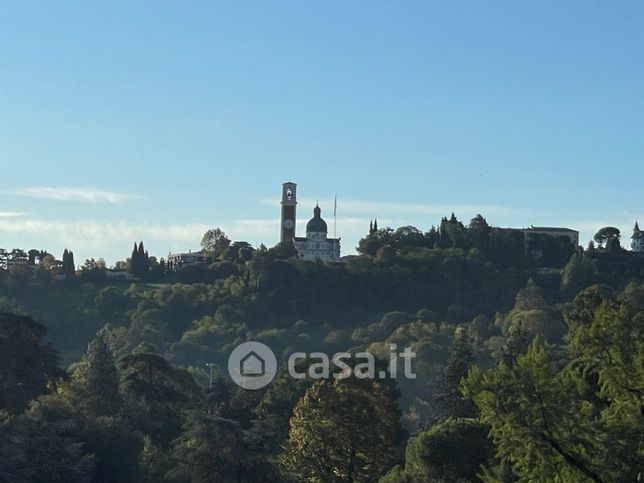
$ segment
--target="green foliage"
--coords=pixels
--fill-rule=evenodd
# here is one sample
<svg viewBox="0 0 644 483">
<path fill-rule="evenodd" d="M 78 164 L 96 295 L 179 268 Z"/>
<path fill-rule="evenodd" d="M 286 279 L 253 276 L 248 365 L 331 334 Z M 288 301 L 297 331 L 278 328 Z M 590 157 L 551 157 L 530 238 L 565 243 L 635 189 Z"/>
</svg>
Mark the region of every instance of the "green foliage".
<svg viewBox="0 0 644 483">
<path fill-rule="evenodd" d="M 140 433 L 132 431 L 128 425 L 122 420 L 108 417 L 90 418 L 85 423 L 82 434 L 83 448 L 85 452 L 94 456 L 95 466 L 93 481 L 98 481 L 106 483 L 136 483 L 142 480 L 143 472 L 140 466 L 140 457 L 143 450 L 143 439 Z"/>
<path fill-rule="evenodd" d="M 398 419 L 399 413 L 390 387 L 380 382 L 352 377 L 330 381 L 321 380 L 315 383 L 298 403 L 291 418 L 289 436 L 281 460 L 287 471 L 299 481 L 317 482 L 372 481 L 383 475 L 397 460 L 396 448 L 402 434 Z"/>
<path fill-rule="evenodd" d="M 7 313 L 0 313 L 0 410 L 5 410 L 15 414 L 23 411 L 29 401 L 45 391 L 48 382 L 60 377 L 63 373 L 58 366 L 58 357 L 51 345 L 42 343 L 47 329 L 44 325 L 28 317 Z"/>
<path fill-rule="evenodd" d="M 481 420 L 490 425 L 499 458 L 510 462 L 515 473 L 527 481 L 634 481 L 637 477 L 642 450 L 639 432 L 644 395 L 643 347 L 641 334 L 635 329 L 644 306 L 632 307 L 603 300 L 596 288 L 582 293 L 567 311 L 567 319 L 570 326 L 569 341 L 572 360 L 558 372 L 546 349 L 535 339 L 526 354 L 517 356 L 515 365 L 502 363 L 488 373 L 474 367 L 464 383 L 465 394 L 471 396 L 479 407 Z"/>
<path fill-rule="evenodd" d="M 44 473 L 22 458 L 25 443 L 14 438 L 43 426 L 42 454 L 34 454 L 34 464 L 50 465 L 66 477 L 81 482 L 90 469 L 102 481 L 160 481 L 164 479 L 209 481 L 198 465 L 216 464 L 215 478 L 255 478 L 258 465 L 267 465 L 285 448 L 280 460 L 296 481 L 373 481 L 390 470 L 382 481 L 474 481 L 478 477 L 486 481 L 583 481 L 594 477 L 606 481 L 633 481 L 641 457 L 642 327 L 644 259 L 605 249 L 570 257 L 570 241 L 538 236 L 525 241 L 523 232 L 493 228 L 479 215 L 466 226 L 453 215 L 425 233 L 409 225 L 395 230 L 374 227 L 360 243 L 363 256 L 349 258 L 340 264 L 309 263 L 296 259 L 292 244 L 254 250 L 246 242 L 212 244 L 210 264 L 168 271 L 138 244 L 130 261 L 147 259 L 148 267 L 134 284 L 104 278 L 100 260 L 89 260 L 74 277 L 55 277 L 61 267 L 43 252 L 15 250 L 0 257 L 21 263 L 13 271 L 0 270 L 0 305 L 8 311 L 34 314 L 48 327 L 48 335 L 70 366 L 71 379 L 62 379 L 55 354 L 42 343 L 43 329 L 27 324 L 17 331 L 0 322 L 0 405 L 17 415 L 36 397 L 27 416 L 0 416 L 10 443 L 0 443 L 0 467 L 37 481 Z M 325 381 L 310 388 L 311 380 L 295 380 L 281 374 L 263 391 L 243 391 L 224 377 L 227 357 L 234 346 L 248 340 L 262 340 L 273 349 L 281 363 L 293 351 L 369 350 L 382 361 L 389 358 L 390 344 L 416 351 L 413 367 L 417 380 L 397 379 L 400 400 L 386 383 Z M 409 442 L 405 464 L 401 463 L 399 418 L 416 437 Z M 467 379 L 466 397 L 459 393 L 459 385 L 474 363 L 478 364 Z M 76 273 L 69 250 L 63 257 L 69 276 Z M 490 458 L 491 440 L 484 435 L 491 427 L 496 457 Z M 33 361 L 44 361 L 47 372 L 34 371 Z M 212 389 L 206 363 L 215 363 Z M 208 431 L 231 443 L 225 449 Z M 481 410 L 480 420 L 462 418 Z M 536 338 L 547 343 L 547 351 L 534 343 Z"/>
<path fill-rule="evenodd" d="M 147 251 L 145 249 L 142 240 L 138 245 L 134 242 L 134 247 L 128 262 L 128 271 L 137 278 L 143 278 L 148 275 L 150 268 L 150 258 Z"/>
<path fill-rule="evenodd" d="M 76 367 L 72 377 L 72 390 L 79 409 L 92 416 L 110 416 L 115 415 L 122 409 L 122 402 L 119 391 L 119 379 L 113 355 L 106 339 L 110 336 L 106 329 L 102 329 L 89 345 L 85 356 Z"/>
<path fill-rule="evenodd" d="M 219 228 L 210 229 L 202 236 L 201 245 L 204 254 L 212 260 L 215 260 L 223 257 L 230 246 L 231 242 L 223 231 Z"/>
<path fill-rule="evenodd" d="M 438 415 L 443 418 L 467 418 L 476 416 L 476 409 L 472 400 L 468 398 L 463 398 L 460 387 L 461 381 L 467 374 L 470 367 L 474 365 L 476 359 L 471 345 L 466 335 L 461 328 L 456 332 L 450 356 L 439 378 L 437 390 L 435 397 Z"/>
<path fill-rule="evenodd" d="M 590 258 L 575 254 L 570 259 L 564 268 L 561 281 L 562 290 L 567 294 L 576 294 L 582 289 L 595 283 L 597 279 L 596 266 Z"/>
<path fill-rule="evenodd" d="M 231 420 L 198 412 L 192 412 L 188 416 L 182 435 L 173 444 L 172 456 L 175 463 L 167 475 L 168 480 L 181 482 L 246 483 L 278 482 L 277 474 L 271 467 L 270 463 L 264 459 L 261 451 L 249 433 L 241 429 L 239 423 Z"/>
<path fill-rule="evenodd" d="M 475 481 L 481 470 L 482 465 L 487 465 L 494 461 L 494 445 L 487 437 L 490 427 L 474 419 L 447 419 L 432 426 L 416 437 L 410 440 L 406 448 L 404 469 L 398 467 L 389 472 L 380 482 L 400 483 L 425 481 L 442 482 Z"/>
<path fill-rule="evenodd" d="M 91 482 L 94 474 L 94 456 L 84 452 L 78 425 L 72 421 L 58 421 L 50 422 L 31 415 L 22 415 L 0 422 L 0 481 L 45 483 L 56 482 Z"/>
<path fill-rule="evenodd" d="M 594 241 L 598 244 L 600 249 L 603 249 L 606 245 L 606 248 L 611 240 L 617 240 L 619 243 L 620 234 L 620 230 L 614 227 L 602 227 L 594 236 Z"/>
<path fill-rule="evenodd" d="M 63 254 L 62 261 L 62 272 L 65 276 L 70 277 L 74 277 L 76 271 L 73 252 L 65 249 Z"/>
<path fill-rule="evenodd" d="M 120 390 L 124 397 L 127 417 L 133 426 L 149 436 L 154 444 L 167 445 L 178 436 L 182 423 L 181 414 L 184 409 L 201 397 L 201 393 L 193 378 L 188 371 L 175 368 L 171 365 L 160 355 L 150 352 L 146 351 L 137 352 L 121 357 L 118 362 L 118 366 L 121 377 Z"/>
</svg>

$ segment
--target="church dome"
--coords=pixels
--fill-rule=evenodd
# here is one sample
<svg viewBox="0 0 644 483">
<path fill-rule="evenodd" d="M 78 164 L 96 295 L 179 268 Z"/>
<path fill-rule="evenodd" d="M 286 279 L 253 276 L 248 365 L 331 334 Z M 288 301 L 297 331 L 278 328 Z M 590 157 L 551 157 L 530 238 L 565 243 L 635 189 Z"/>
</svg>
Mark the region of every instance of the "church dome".
<svg viewBox="0 0 644 483">
<path fill-rule="evenodd" d="M 323 233 L 327 233 L 328 230 L 326 222 L 321 218 L 321 210 L 317 204 L 314 210 L 314 216 L 307 224 L 306 229 L 306 233 L 314 232 Z"/>
</svg>

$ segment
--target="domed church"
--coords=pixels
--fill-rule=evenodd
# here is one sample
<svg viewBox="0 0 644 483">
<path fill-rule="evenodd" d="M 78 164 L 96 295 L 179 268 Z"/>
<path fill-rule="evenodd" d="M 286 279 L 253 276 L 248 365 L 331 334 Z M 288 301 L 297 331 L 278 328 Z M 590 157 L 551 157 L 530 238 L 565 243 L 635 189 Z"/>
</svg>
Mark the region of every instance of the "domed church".
<svg viewBox="0 0 644 483">
<path fill-rule="evenodd" d="M 323 261 L 334 262 L 340 261 L 340 238 L 328 238 L 328 229 L 327 224 L 321 216 L 321 210 L 317 203 L 313 211 L 313 217 L 308 222 L 306 226 L 306 237 L 295 237 L 295 207 L 297 203 L 295 195 L 296 191 L 296 187 L 295 183 L 284 183 L 283 187 L 282 206 L 282 233 L 281 240 L 285 241 L 290 238 L 301 259 L 311 261 L 315 261 L 319 260 Z"/>
<path fill-rule="evenodd" d="M 293 241 L 300 258 L 304 260 L 339 261 L 340 257 L 340 238 L 327 238 L 328 231 L 327 224 L 321 217 L 321 209 L 317 204 L 314 209 L 314 216 L 309 221 L 306 226 L 306 237 L 294 237 Z"/>
</svg>

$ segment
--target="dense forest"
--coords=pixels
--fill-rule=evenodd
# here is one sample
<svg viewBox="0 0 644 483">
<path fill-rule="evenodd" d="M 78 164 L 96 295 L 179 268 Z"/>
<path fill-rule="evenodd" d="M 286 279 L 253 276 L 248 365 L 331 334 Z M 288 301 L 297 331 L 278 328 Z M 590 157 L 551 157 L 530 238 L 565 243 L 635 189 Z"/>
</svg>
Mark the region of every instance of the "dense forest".
<svg viewBox="0 0 644 483">
<path fill-rule="evenodd" d="M 372 229 L 360 242 L 357 255 L 334 264 L 299 261 L 291 245 L 255 248 L 244 242 L 231 242 L 220 229 L 208 231 L 201 242 L 209 264 L 172 267 L 148 254 L 141 242 L 121 265 L 134 280 L 110 279 L 102 261 L 88 260 L 77 270 L 70 250 L 59 260 L 41 250 L 11 252 L 19 262 L 0 270 L 0 481 L 15 482 L 463 482 L 639 482 L 644 474 L 644 259 L 620 248 L 618 232 L 599 231 L 596 246 L 582 252 L 564 239 L 545 236 L 527 241 L 515 232 L 491 228 L 480 214 L 465 225 L 453 215 L 425 233 L 413 227 Z M 390 344 L 413 348 L 415 379 L 293 379 L 283 369 L 266 388 L 252 392 L 235 386 L 226 373 L 227 357 L 236 345 L 250 340 L 268 344 L 283 365 L 291 352 L 367 351 L 386 361 Z"/>
</svg>

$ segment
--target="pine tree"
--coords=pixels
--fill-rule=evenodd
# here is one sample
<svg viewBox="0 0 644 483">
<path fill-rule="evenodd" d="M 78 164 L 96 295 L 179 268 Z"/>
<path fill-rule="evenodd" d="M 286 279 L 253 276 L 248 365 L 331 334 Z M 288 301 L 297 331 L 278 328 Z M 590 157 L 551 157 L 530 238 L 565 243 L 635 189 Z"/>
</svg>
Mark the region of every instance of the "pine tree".
<svg viewBox="0 0 644 483">
<path fill-rule="evenodd" d="M 438 388 L 436 398 L 439 414 L 441 418 L 471 418 L 476 416 L 476 407 L 471 399 L 463 397 L 461 391 L 461 380 L 467 376 L 469 368 L 475 364 L 476 358 L 469 340 L 464 330 L 459 328 L 456 332 L 453 343 L 449 359 L 440 376 L 438 382 Z"/>
<path fill-rule="evenodd" d="M 83 408 L 86 413 L 95 416 L 115 416 L 122 404 L 119 392 L 119 378 L 113 355 L 107 343 L 108 329 L 102 329 L 90 343 L 83 359 L 73 375 L 73 386 L 77 395 L 79 406 Z"/>
<path fill-rule="evenodd" d="M 181 437 L 175 441 L 172 455 L 175 461 L 174 468 L 168 473 L 167 478 L 173 481 L 259 483 L 278 482 L 277 473 L 262 456 L 262 448 L 258 447 L 247 432 L 242 430 L 238 422 L 232 420 L 210 415 L 195 411 L 188 414 Z"/>
</svg>

